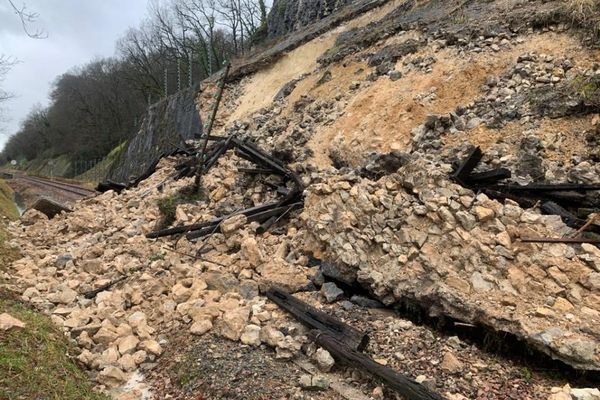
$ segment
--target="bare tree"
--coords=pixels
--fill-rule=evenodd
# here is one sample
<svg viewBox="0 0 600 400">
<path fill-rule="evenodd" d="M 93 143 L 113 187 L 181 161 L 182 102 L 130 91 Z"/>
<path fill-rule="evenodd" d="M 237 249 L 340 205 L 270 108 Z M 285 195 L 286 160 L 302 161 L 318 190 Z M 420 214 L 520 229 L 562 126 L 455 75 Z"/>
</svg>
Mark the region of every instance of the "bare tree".
<svg viewBox="0 0 600 400">
<path fill-rule="evenodd" d="M 24 31 L 29 37 L 37 39 L 43 39 L 48 37 L 47 33 L 43 29 L 37 28 L 34 30 L 31 29 L 31 25 L 36 23 L 39 18 L 39 14 L 35 12 L 28 9 L 25 3 L 23 3 L 19 6 L 12 0 L 6 0 L 14 12 L 20 20 Z"/>
<path fill-rule="evenodd" d="M 12 67 L 16 64 L 15 60 L 4 55 L 0 55 L 0 83 L 5 79 L 6 75 Z M 0 86 L 0 103 L 4 102 L 12 97 L 12 95 L 4 90 Z"/>
</svg>

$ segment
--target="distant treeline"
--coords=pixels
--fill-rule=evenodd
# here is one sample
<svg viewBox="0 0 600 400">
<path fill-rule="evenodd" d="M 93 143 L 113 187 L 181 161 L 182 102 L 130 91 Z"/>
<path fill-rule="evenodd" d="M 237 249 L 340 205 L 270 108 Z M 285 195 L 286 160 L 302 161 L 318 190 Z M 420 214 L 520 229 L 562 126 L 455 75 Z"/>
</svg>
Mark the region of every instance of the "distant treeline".
<svg viewBox="0 0 600 400">
<path fill-rule="evenodd" d="M 267 35 L 267 9 L 264 0 L 168 0 L 167 4 L 154 2 L 148 18 L 137 28 L 131 28 L 117 43 L 116 57 L 98 59 L 57 77 L 51 89 L 49 107 L 34 107 L 22 123 L 20 130 L 9 139 L 0 156 L 0 162 L 30 160 L 41 157 L 48 158 L 66 154 L 73 160 L 97 159 L 105 156 L 113 148 L 136 133 L 147 106 L 181 87 L 196 83 L 220 69 L 224 62 L 247 51 Z"/>
</svg>

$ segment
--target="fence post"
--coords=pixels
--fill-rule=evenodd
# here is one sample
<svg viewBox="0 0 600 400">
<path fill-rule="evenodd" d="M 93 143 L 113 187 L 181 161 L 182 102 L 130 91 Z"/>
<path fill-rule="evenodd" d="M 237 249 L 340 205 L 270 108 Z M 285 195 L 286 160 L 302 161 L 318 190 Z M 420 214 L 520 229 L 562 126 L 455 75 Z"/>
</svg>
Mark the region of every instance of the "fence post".
<svg viewBox="0 0 600 400">
<path fill-rule="evenodd" d="M 164 74 L 164 92 L 166 98 L 168 95 L 168 72 L 167 67 L 165 67 Z"/>
</svg>

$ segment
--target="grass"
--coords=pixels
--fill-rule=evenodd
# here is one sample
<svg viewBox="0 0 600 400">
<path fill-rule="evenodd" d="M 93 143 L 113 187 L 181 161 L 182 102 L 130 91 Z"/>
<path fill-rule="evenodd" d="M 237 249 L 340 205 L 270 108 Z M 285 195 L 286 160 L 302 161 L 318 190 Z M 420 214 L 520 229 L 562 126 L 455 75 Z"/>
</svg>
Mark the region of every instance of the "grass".
<svg viewBox="0 0 600 400">
<path fill-rule="evenodd" d="M 3 215 L 7 217 L 11 220 L 17 219 L 19 217 L 19 213 L 17 208 L 14 202 L 14 193 L 12 189 L 8 185 L 5 181 L 0 179 L 0 215 Z M 0 232 L 0 238 L 2 233 Z"/>
<path fill-rule="evenodd" d="M 203 200 L 206 198 L 203 190 L 201 189 L 197 191 L 193 186 L 182 188 L 180 191 L 172 195 L 159 199 L 157 203 L 160 212 L 162 216 L 160 226 L 165 227 L 170 226 L 176 219 L 176 210 L 178 205 Z"/>
<path fill-rule="evenodd" d="M 113 149 L 109 154 L 104 157 L 104 159 L 97 164 L 92 168 L 78 176 L 76 178 L 83 181 L 94 182 L 100 181 L 106 178 L 111 168 L 116 161 L 118 161 L 123 154 L 127 149 L 129 142 L 124 141 Z"/>
<path fill-rule="evenodd" d="M 2 287 L 2 276 L 10 263 L 19 258 L 19 251 L 7 245 L 6 241 L 8 237 L 4 220 L 0 220 L 0 313 L 7 313 L 25 323 L 25 328 L 0 331 L 0 399 L 5 400 L 109 400 L 105 395 L 94 392 L 87 376 L 69 356 L 76 353 L 74 347 L 48 317 L 33 310 L 21 302 L 16 295 Z M 0 215 L 15 218 L 16 208 L 12 202 L 12 192 L 5 182 L 0 181 Z"/>
<path fill-rule="evenodd" d="M 0 290 L 0 312 L 6 312 L 25 323 L 26 327 L 22 329 L 14 329 L 0 332 L 0 399 L 11 400 L 15 399 L 90 400 L 105 400 L 107 397 L 92 390 L 92 386 L 84 372 L 80 370 L 69 355 L 74 354 L 74 349 L 57 327 L 53 324 L 49 318 L 28 308 L 12 297 L 10 293 Z"/>
<path fill-rule="evenodd" d="M 586 106 L 600 108 L 600 76 L 593 75 L 591 76 L 586 76 L 580 75 L 573 80 L 572 86 L 572 90 L 579 96 Z"/>
<path fill-rule="evenodd" d="M 600 37 L 600 0 L 567 0 L 565 3 L 565 10 L 564 12 L 573 24 L 591 33 L 595 39 Z"/>
</svg>

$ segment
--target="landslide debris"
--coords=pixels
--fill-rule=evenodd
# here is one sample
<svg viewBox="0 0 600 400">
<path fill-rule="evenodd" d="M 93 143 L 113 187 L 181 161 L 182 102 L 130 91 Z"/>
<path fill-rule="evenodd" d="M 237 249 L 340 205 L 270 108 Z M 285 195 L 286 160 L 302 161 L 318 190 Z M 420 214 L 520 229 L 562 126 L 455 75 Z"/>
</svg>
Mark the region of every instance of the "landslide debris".
<svg viewBox="0 0 600 400">
<path fill-rule="evenodd" d="M 537 208 L 524 209 L 512 201 L 501 203 L 450 182 L 451 165 L 475 143 L 486 149 L 481 170 L 502 166 L 511 170 L 516 182 L 597 182 L 599 167 L 594 160 L 598 118 L 588 90 L 570 90 L 599 76 L 593 53 L 581 47 L 579 38 L 563 24 L 538 25 L 534 15 L 556 8 L 557 2 L 406 2 L 394 3 L 392 12 L 364 14 L 371 24 L 353 29 L 350 23 L 341 26 L 332 48 L 313 54 L 323 41 L 291 53 L 260 74 L 229 86 L 224 99 L 226 113 L 217 121 L 218 133 L 249 140 L 285 161 L 301 177 L 305 190 L 305 208 L 263 235 L 256 234 L 257 224 L 233 218 L 199 244 L 183 238 L 146 239 L 161 216 L 158 201 L 176 197 L 193 179 L 170 180 L 181 157 L 164 157 L 151 177 L 117 195 L 113 190 L 78 203 L 72 213 L 48 219 L 32 210 L 11 227 L 13 245 L 21 247 L 24 257 L 13 264 L 7 276 L 26 301 L 45 311 L 82 349 L 78 357 L 98 384 L 118 396 L 142 396 L 148 389 L 144 382 L 131 389 L 141 371 L 151 376 L 154 390 L 184 398 L 200 395 L 217 398 L 256 398 L 257 391 L 240 389 L 258 382 L 287 398 L 307 398 L 304 388 L 327 388 L 320 376 L 299 377 L 296 367 L 282 372 L 290 361 L 307 357 L 367 395 L 382 398 L 388 393 L 355 370 L 340 368 L 307 339 L 307 330 L 260 294 L 274 284 L 370 333 L 369 354 L 449 398 L 545 399 L 552 395 L 578 396 L 562 377 L 549 378 L 508 358 L 498 358 L 454 336 L 444 336 L 374 307 L 414 303 L 431 315 L 513 336 L 564 365 L 585 371 L 600 370 L 598 326 L 600 319 L 600 250 L 593 245 L 525 244 L 517 239 L 523 235 L 557 237 L 575 234 L 556 216 L 542 215 Z M 205 198 L 173 205 L 168 210 L 173 226 L 202 222 L 277 199 L 266 178 L 237 171 L 244 162 L 229 150 L 203 179 Z M 293 81 L 259 91 L 261 84 L 280 74 Z M 82 294 L 124 277 L 122 281 L 88 300 Z M 288 78 L 283 67 L 296 62 L 308 69 Z M 259 377 L 236 369 L 242 361 L 255 366 Z M 160 375 L 169 364 L 181 371 L 168 379 Z M 315 398 L 340 398 L 330 390 L 309 395 Z M 221 375 L 215 366 L 227 371 L 228 383 L 214 382 Z M 239 104 L 252 96 L 259 97 L 251 104 Z"/>
</svg>

